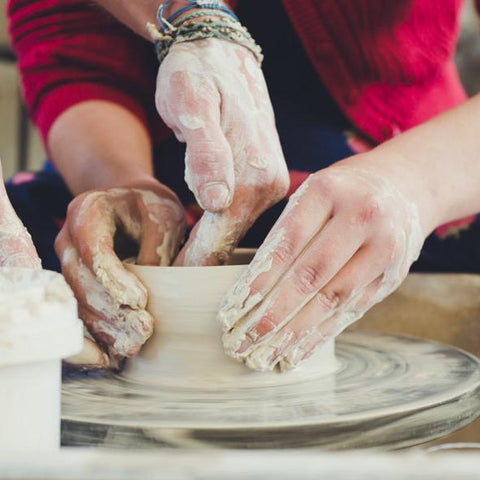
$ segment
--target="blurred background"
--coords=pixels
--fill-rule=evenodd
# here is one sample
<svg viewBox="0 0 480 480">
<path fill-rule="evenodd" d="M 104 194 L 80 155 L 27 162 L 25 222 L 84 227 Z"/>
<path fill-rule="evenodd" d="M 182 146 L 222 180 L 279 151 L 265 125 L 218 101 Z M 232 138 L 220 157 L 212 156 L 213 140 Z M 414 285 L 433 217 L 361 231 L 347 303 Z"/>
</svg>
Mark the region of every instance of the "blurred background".
<svg viewBox="0 0 480 480">
<path fill-rule="evenodd" d="M 3 168 L 4 178 L 8 178 L 20 169 L 36 169 L 40 167 L 45 157 L 40 139 L 29 123 L 22 105 L 21 101 L 18 77 L 16 72 L 14 59 L 9 46 L 5 15 L 4 15 L 6 0 L 0 0 L 1 9 L 0 20 L 0 139 L 0 156 Z"/>
<path fill-rule="evenodd" d="M 29 123 L 25 112 L 22 106 L 14 58 L 9 47 L 5 15 L 1 14 L 0 20 L 0 152 L 5 178 L 12 176 L 19 169 L 38 169 L 44 161 L 44 154 L 41 142 L 34 129 Z M 473 94 L 480 91 L 480 35 L 479 22 L 472 0 L 467 0 L 463 12 L 461 37 L 458 44 L 457 59 L 462 79 L 469 94 Z M 6 0 L 0 0 L 0 5 L 4 13 Z"/>
</svg>

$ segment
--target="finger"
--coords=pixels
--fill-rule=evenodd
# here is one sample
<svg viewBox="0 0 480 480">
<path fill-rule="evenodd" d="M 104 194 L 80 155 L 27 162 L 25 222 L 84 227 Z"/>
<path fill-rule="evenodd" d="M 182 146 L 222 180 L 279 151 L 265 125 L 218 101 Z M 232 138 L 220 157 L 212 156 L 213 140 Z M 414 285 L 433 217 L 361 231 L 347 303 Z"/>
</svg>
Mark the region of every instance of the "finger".
<svg viewBox="0 0 480 480">
<path fill-rule="evenodd" d="M 247 358 L 247 365 L 258 365 L 263 362 L 263 369 L 272 369 L 280 360 L 284 359 L 283 368 L 296 365 L 317 343 L 321 343 L 332 338 L 363 315 L 368 306 L 360 307 L 362 300 L 371 296 L 374 288 L 378 289 L 379 282 L 391 253 L 388 249 L 378 249 L 377 243 L 367 245 L 359 250 L 355 256 L 348 262 L 340 272 L 336 275 L 277 333 L 271 339 L 265 338 L 263 342 L 246 349 L 239 355 Z M 290 340 L 279 345 L 279 338 L 288 338 Z M 335 330 L 331 331 L 334 324 Z"/>
<path fill-rule="evenodd" d="M 361 318 L 377 301 L 373 299 L 377 297 L 383 281 L 383 275 L 381 275 L 365 288 L 363 295 L 358 301 L 356 305 L 352 305 L 350 312 L 339 312 L 326 319 L 318 328 L 312 330 L 310 334 L 305 336 L 303 339 L 282 358 L 281 357 L 283 353 L 278 355 L 280 370 L 285 371 L 294 368 L 307 359 L 319 348 L 327 342 L 333 339 L 346 329 L 350 325 Z"/>
<path fill-rule="evenodd" d="M 185 179 L 190 189 L 194 194 L 200 206 L 208 212 L 220 212 L 228 208 L 231 204 L 234 196 L 235 184 L 234 162 L 230 146 L 220 128 L 219 120 L 207 127 L 194 130 L 185 129 L 184 134 L 187 144 L 185 160 L 186 169 L 185 174 Z"/>
<path fill-rule="evenodd" d="M 259 172 L 248 166 L 238 173 L 234 199 L 229 209 L 219 214 L 213 214 L 206 212 L 199 223 L 192 232 L 184 248 L 175 261 L 175 265 L 215 265 L 225 263 L 236 246 L 245 233 L 263 212 L 283 197 L 288 189 L 288 173 L 283 163 L 277 158 L 267 170 Z M 268 164 L 267 156 L 261 157 L 258 148 L 246 145 L 247 150 L 257 162 L 264 161 Z M 242 181 L 245 175 L 249 176 L 248 181 Z"/>
<path fill-rule="evenodd" d="M 168 125 L 178 131 L 180 140 L 186 142 L 187 146 L 185 162 L 186 166 L 185 178 L 189 187 L 195 195 L 198 202 L 204 210 L 211 212 L 218 212 L 226 209 L 232 203 L 235 179 L 232 153 L 229 145 L 220 127 L 220 117 L 221 101 L 217 86 L 212 82 L 202 78 L 200 85 L 197 76 L 184 70 L 182 65 L 175 66 L 175 59 L 170 59 L 159 72 L 159 86 L 156 97 L 157 108 Z"/>
<path fill-rule="evenodd" d="M 137 265 L 152 265 L 169 266 L 177 254 L 180 243 L 184 237 L 186 229 L 186 221 L 183 209 L 176 200 L 157 195 L 152 192 L 143 190 L 134 190 L 137 195 L 135 217 L 139 217 L 140 231 L 138 235 L 134 235 L 140 244 L 137 259 Z M 123 210 L 119 210 L 118 214 L 122 228 L 127 228 L 131 221 L 131 215 Z"/>
<path fill-rule="evenodd" d="M 143 309 L 134 310 L 124 305 L 119 306 L 109 293 L 97 280 L 90 271 L 82 262 L 72 245 L 67 233 L 63 232 L 56 244 L 57 251 L 61 254 L 62 272 L 74 292 L 79 304 L 79 315 L 87 328 L 92 335 L 101 345 L 106 347 L 111 357 L 130 357 L 136 355 L 141 347 L 153 332 L 153 318 Z"/>
<path fill-rule="evenodd" d="M 302 253 L 278 285 L 266 298 L 263 303 L 235 325 L 231 332 L 226 334 L 224 338 L 224 345 L 228 352 L 236 352 L 240 349 L 247 354 L 251 348 L 255 348 L 255 344 L 273 335 L 292 320 L 301 309 L 341 270 L 360 248 L 365 239 L 359 226 L 345 221 L 344 216 L 335 216 Z M 335 309 L 342 300 L 334 291 L 330 297 L 326 292 L 321 298 L 327 310 Z"/>
<path fill-rule="evenodd" d="M 73 356 L 64 359 L 64 362 L 76 368 L 91 370 L 92 369 L 105 369 L 109 367 L 109 361 L 108 357 L 105 353 L 92 339 L 85 337 L 82 350 L 81 352 Z"/>
<path fill-rule="evenodd" d="M 195 266 L 218 265 L 225 264 L 244 233 L 248 229 L 251 224 L 250 218 L 245 216 L 245 212 L 238 216 L 230 210 L 222 214 L 205 212 L 200 220 L 192 231 L 185 245 L 175 260 L 174 265 Z"/>
<path fill-rule="evenodd" d="M 234 287 L 225 297 L 220 308 L 219 319 L 223 325 L 224 331 L 228 331 L 266 297 L 268 293 L 284 275 L 296 259 L 319 231 L 323 229 L 330 218 L 332 213 L 332 203 L 328 200 L 330 187 L 325 182 L 321 183 L 311 175 L 290 199 L 284 211 L 259 249 L 252 262 L 241 276 Z M 311 189 L 315 191 L 318 195 L 312 195 Z"/>
<path fill-rule="evenodd" d="M 13 236 L 0 231 L 0 266 L 3 267 L 29 268 L 34 269 L 41 269 L 41 262 L 29 235 L 20 225 L 19 227 L 18 235 Z"/>
<path fill-rule="evenodd" d="M 30 235 L 16 214 L 4 192 L 4 196 L 0 206 L 0 216 L 1 220 L 0 227 L 0 266 L 7 267 L 14 267 L 40 269 L 41 263 L 33 243 Z M 4 191 L 4 186 L 1 185 Z"/>
<path fill-rule="evenodd" d="M 73 208 L 69 208 L 66 225 L 69 229 L 70 237 L 75 248 L 78 252 L 84 266 L 91 270 L 96 278 L 116 302 L 117 306 L 125 305 L 135 309 L 144 309 L 147 302 L 147 292 L 145 288 L 135 276 L 126 270 L 114 250 L 114 237 L 116 229 L 115 218 L 115 213 L 111 204 L 113 193 L 107 198 L 103 192 L 89 194 L 78 207 L 75 203 Z M 118 206 L 118 211 L 123 208 L 128 211 L 131 207 L 125 198 L 123 206 Z M 115 202 L 119 202 L 121 198 L 125 196 L 124 192 L 119 192 Z M 131 214 L 130 218 L 133 223 L 136 215 Z M 139 224 L 136 229 L 140 231 Z"/>
</svg>

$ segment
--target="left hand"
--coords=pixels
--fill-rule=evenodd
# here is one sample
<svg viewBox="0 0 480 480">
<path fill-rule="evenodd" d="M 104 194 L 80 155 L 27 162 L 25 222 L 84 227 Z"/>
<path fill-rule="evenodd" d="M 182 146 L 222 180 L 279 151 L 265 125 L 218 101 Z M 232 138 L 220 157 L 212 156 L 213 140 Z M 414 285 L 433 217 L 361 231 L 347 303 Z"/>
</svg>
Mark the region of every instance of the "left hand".
<svg viewBox="0 0 480 480">
<path fill-rule="evenodd" d="M 186 142 L 185 177 L 199 204 L 205 211 L 176 260 L 175 265 L 197 266 L 225 263 L 238 242 L 259 216 L 267 209 L 283 198 L 288 191 L 289 177 L 276 128 L 274 115 L 263 74 L 252 53 L 243 46 L 224 40 L 211 38 L 192 42 L 187 42 L 174 45 L 159 69 L 156 97 L 157 108 L 164 121 L 175 133 L 179 141 Z"/>
<path fill-rule="evenodd" d="M 375 169 L 349 159 L 312 175 L 290 200 L 284 212 L 259 250 L 253 261 L 224 301 L 219 315 L 224 327 L 224 342 L 227 353 L 257 370 L 272 370 L 278 363 L 281 369 L 291 368 L 310 356 L 317 346 L 333 338 L 398 287 L 406 276 L 411 265 L 417 258 L 429 228 L 422 225 L 417 204 L 407 199 L 393 180 Z"/>
</svg>

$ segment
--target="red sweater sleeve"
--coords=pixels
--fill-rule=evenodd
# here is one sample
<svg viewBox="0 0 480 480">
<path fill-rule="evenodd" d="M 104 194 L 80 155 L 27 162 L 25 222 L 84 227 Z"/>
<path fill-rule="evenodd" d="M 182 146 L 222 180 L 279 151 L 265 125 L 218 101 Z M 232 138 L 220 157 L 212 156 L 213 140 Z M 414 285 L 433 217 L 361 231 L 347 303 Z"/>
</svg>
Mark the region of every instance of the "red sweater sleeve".
<svg viewBox="0 0 480 480">
<path fill-rule="evenodd" d="M 25 101 L 36 124 L 45 140 L 52 124 L 61 113 L 73 105 L 87 100 L 100 99 L 115 102 L 130 110 L 149 127 L 151 118 L 159 125 L 160 120 L 154 109 L 154 97 L 156 70 L 158 66 L 152 45 L 123 26 L 108 14 L 87 0 L 9 0 L 7 6 L 10 36 L 17 56 Z"/>
</svg>

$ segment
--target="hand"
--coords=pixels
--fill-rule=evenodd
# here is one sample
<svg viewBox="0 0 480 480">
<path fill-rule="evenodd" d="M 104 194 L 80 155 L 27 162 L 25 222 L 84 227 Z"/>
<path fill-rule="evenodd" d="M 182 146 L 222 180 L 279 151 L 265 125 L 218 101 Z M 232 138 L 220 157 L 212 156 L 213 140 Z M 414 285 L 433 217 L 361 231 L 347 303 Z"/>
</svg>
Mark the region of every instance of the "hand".
<svg viewBox="0 0 480 480">
<path fill-rule="evenodd" d="M 0 167 L 0 263 L 0 267 L 13 267 L 41 269 L 41 262 L 28 232 L 16 214 L 9 200 L 3 183 L 1 169 Z"/>
<path fill-rule="evenodd" d="M 185 231 L 185 222 L 183 208 L 173 193 L 155 180 L 127 187 L 87 192 L 75 198 L 69 207 L 65 224 L 57 238 L 55 247 L 61 262 L 63 274 L 72 288 L 79 303 L 79 314 L 90 333 L 109 354 L 114 364 L 124 358 L 136 355 L 143 344 L 152 335 L 154 322 L 151 316 L 146 312 L 147 292 L 145 288 L 134 275 L 126 271 L 117 252 L 120 239 L 133 240 L 138 246 L 137 262 L 142 265 L 169 265 L 175 256 Z"/>
<path fill-rule="evenodd" d="M 185 179 L 205 212 L 175 264 L 200 265 L 225 262 L 239 240 L 261 213 L 285 196 L 289 183 L 288 174 L 275 125 L 274 116 L 263 75 L 252 53 L 246 48 L 231 42 L 215 39 L 214 38 L 174 45 L 159 69 L 156 99 L 157 108 L 163 119 L 174 132 L 179 141 L 187 143 Z"/>
<path fill-rule="evenodd" d="M 269 370 L 279 363 L 281 369 L 291 368 L 310 356 L 319 345 L 333 338 L 398 287 L 407 274 L 410 266 L 418 256 L 427 232 L 421 224 L 417 206 L 405 198 L 392 181 L 369 168 L 356 166 L 356 162 L 349 160 L 313 174 L 291 198 L 284 212 L 261 247 L 252 263 L 223 302 L 220 313 L 224 329 L 224 343 L 227 353 L 257 370 Z"/>
</svg>

